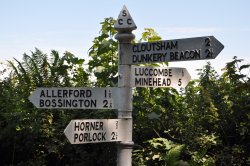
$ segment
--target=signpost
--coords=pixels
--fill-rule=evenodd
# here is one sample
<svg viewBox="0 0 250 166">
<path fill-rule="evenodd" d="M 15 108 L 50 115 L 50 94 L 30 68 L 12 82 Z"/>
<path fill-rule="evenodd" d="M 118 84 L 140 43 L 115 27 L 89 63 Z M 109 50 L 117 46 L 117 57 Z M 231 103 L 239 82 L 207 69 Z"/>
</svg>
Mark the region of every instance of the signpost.
<svg viewBox="0 0 250 166">
<path fill-rule="evenodd" d="M 137 66 L 133 66 L 132 69 L 132 73 L 131 86 L 136 87 L 172 87 L 177 89 L 186 87 L 191 78 L 191 77 L 188 72 L 185 68 L 163 67 L 155 67 Z"/>
<path fill-rule="evenodd" d="M 129 12 L 125 6 L 123 6 L 123 8 L 120 13 L 114 27 L 118 32 L 115 37 L 118 41 L 119 42 L 118 49 L 119 47 L 118 54 L 118 61 L 119 59 L 118 72 L 119 75 L 118 80 L 118 87 L 122 87 L 128 89 L 124 95 L 122 103 L 120 109 L 118 109 L 118 117 L 119 119 L 123 119 L 126 121 L 123 125 L 125 134 L 123 140 L 123 141 L 117 143 L 117 165 L 120 166 L 128 166 L 132 165 L 132 151 L 134 143 L 132 139 L 133 120 L 132 119 L 132 88 L 130 84 L 131 78 L 131 65 L 123 64 L 121 62 L 122 58 L 128 56 L 127 53 L 127 48 L 131 46 L 131 41 L 136 37 L 132 34 L 132 30 L 136 29 L 137 28 Z"/>
<path fill-rule="evenodd" d="M 59 88 L 60 87 L 54 87 L 50 88 L 37 88 L 32 94 L 29 98 L 29 99 L 37 108 L 48 109 L 54 109 L 58 108 L 63 109 L 118 109 L 120 100 L 119 99 L 120 94 L 123 89 L 119 88 L 112 88 L 108 87 L 104 88 L 100 88 L 94 87 L 95 88 L 85 87 L 66 87 L 68 88 L 63 87 Z"/>
<path fill-rule="evenodd" d="M 214 59 L 221 51 L 225 47 L 213 36 L 205 36 L 203 37 L 188 38 L 182 39 L 166 40 L 154 42 L 137 43 L 132 45 L 128 46 L 127 51 L 128 51 L 127 56 L 123 56 L 121 60 L 121 64 L 137 64 L 150 63 L 167 62 L 180 61 L 203 60 Z"/>
<path fill-rule="evenodd" d="M 68 139 L 71 144 L 80 144 L 91 143 L 110 142 L 114 142 L 121 141 L 126 133 L 122 130 L 123 126 L 124 120 L 120 119 L 89 119 L 85 120 L 71 120 L 71 121 L 66 128 L 65 127 L 64 133 Z"/>
<path fill-rule="evenodd" d="M 118 32 L 115 37 L 119 42 L 119 59 L 118 71 L 119 75 L 118 80 L 118 87 L 106 87 L 102 88 L 78 87 L 63 88 L 59 87 L 45 88 L 37 88 L 28 99 L 38 108 L 47 109 L 54 109 L 58 108 L 63 109 L 118 109 L 118 119 L 99 119 L 77 120 L 71 120 L 64 132 L 71 144 L 99 143 L 100 142 L 117 142 L 117 166 L 128 166 L 132 165 L 132 150 L 134 143 L 132 139 L 132 131 L 133 127 L 132 116 L 132 87 L 172 87 L 176 88 L 185 87 L 191 79 L 190 75 L 185 68 L 132 66 L 130 65 L 137 64 L 179 61 L 200 60 L 214 59 L 224 47 L 215 37 L 210 36 L 182 39 L 169 40 L 154 42 L 150 42 L 131 44 L 131 42 L 135 37 L 131 32 L 137 28 L 127 8 L 124 5 L 114 26 Z"/>
</svg>

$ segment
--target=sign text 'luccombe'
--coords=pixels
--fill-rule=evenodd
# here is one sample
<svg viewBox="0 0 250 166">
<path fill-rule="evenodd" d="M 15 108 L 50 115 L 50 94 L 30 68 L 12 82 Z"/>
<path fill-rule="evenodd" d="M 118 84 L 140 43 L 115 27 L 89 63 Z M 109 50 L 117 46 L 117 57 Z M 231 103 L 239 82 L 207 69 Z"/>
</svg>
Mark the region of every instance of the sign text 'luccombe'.
<svg viewBox="0 0 250 166">
<path fill-rule="evenodd" d="M 131 72 L 132 72 L 131 86 L 134 87 L 166 87 L 181 88 L 185 87 L 188 83 L 190 81 L 191 77 L 185 68 L 164 67 L 159 67 L 139 66 L 132 66 Z"/>
</svg>

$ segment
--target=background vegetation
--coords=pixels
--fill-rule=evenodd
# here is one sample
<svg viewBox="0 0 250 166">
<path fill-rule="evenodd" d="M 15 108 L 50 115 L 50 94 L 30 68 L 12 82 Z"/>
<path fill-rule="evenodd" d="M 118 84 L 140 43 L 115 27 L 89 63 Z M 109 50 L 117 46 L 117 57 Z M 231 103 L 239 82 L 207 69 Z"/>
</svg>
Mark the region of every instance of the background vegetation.
<svg viewBox="0 0 250 166">
<path fill-rule="evenodd" d="M 133 95 L 133 117 L 134 121 L 133 138 L 135 145 L 133 152 L 133 165 L 171 165 L 219 165 L 223 166 L 236 165 L 250 165 L 250 83 L 249 76 L 242 74 L 243 70 L 250 71 L 250 64 L 243 64 L 243 60 L 233 57 L 232 61 L 226 64 L 220 77 L 209 63 L 199 70 L 199 79 L 191 81 L 185 89 L 180 91 L 170 88 L 135 88 Z M 113 18 L 106 18 L 101 24 L 100 35 L 93 39 L 93 44 L 89 51 L 90 60 L 88 62 L 68 52 L 60 56 L 58 52 L 54 50 L 48 55 L 37 49 L 29 54 L 24 54 L 22 62 L 15 59 L 8 62 L 8 68 L 0 72 L 1 75 L 8 73 L 7 77 L 0 76 L 0 165 L 94 165 L 105 165 L 109 166 L 116 165 L 116 143 L 109 143 L 70 145 L 63 133 L 65 128 L 71 119 L 110 118 L 117 118 L 116 111 L 110 110 L 40 110 L 36 108 L 29 102 L 28 97 L 38 87 L 87 87 L 91 86 L 112 87 L 117 86 L 117 49 L 118 45 L 114 37 L 116 32 L 113 28 L 114 22 Z M 145 29 L 139 42 L 161 40 L 160 36 L 152 29 Z"/>
</svg>

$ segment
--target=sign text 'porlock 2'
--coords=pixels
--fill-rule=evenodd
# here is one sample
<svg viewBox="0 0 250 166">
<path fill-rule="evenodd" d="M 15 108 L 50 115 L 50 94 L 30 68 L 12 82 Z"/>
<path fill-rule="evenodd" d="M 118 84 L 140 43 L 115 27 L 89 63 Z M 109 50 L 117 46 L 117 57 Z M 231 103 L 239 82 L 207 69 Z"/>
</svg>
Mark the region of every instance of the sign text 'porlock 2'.
<svg viewBox="0 0 250 166">
<path fill-rule="evenodd" d="M 71 120 L 71 121 L 65 129 L 64 132 L 71 144 L 80 144 L 91 143 L 108 142 L 112 142 L 121 141 L 124 137 L 123 133 L 124 135 L 123 123 L 125 123 L 125 121 L 121 119 L 89 119 L 85 120 Z"/>
</svg>

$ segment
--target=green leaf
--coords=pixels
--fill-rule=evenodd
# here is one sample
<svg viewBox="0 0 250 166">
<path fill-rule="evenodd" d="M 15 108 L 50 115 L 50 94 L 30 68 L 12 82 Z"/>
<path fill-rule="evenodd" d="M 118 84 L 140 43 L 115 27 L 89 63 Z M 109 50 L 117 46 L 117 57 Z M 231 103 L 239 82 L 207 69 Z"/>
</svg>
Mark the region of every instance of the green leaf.
<svg viewBox="0 0 250 166">
<path fill-rule="evenodd" d="M 249 63 L 248 65 L 244 65 L 240 66 L 239 70 L 241 71 L 242 70 L 250 67 Z"/>
</svg>

